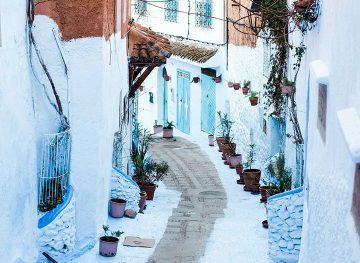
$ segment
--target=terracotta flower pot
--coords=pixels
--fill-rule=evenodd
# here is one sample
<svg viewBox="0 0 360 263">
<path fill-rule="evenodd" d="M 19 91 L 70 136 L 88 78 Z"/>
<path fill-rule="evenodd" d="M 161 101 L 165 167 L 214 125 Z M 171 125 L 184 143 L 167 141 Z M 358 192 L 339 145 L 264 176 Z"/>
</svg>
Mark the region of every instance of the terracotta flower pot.
<svg viewBox="0 0 360 263">
<path fill-rule="evenodd" d="M 234 90 L 239 90 L 240 88 L 240 83 L 234 83 L 233 86 Z"/>
<path fill-rule="evenodd" d="M 110 198 L 110 216 L 114 218 L 120 218 L 124 216 L 124 214 L 126 206 L 126 200 L 116 198 L 112 198 L 111 200 Z"/>
<path fill-rule="evenodd" d="M 236 144 L 234 143 L 223 143 L 222 146 L 222 158 L 223 160 L 227 160 L 227 157 L 231 155 L 232 152 L 236 151 Z"/>
<path fill-rule="evenodd" d="M 230 167 L 231 169 L 235 169 L 237 164 L 241 163 L 242 159 L 242 158 L 241 154 L 238 154 L 230 156 Z"/>
<path fill-rule="evenodd" d="M 221 81 L 221 77 L 215 77 L 212 79 L 216 82 L 214 83 L 220 83 Z"/>
<path fill-rule="evenodd" d="M 261 199 L 260 200 L 261 202 L 265 203 L 267 202 L 268 194 L 268 190 L 271 188 L 268 186 L 260 186 Z"/>
<path fill-rule="evenodd" d="M 228 156 L 230 155 L 226 156 L 226 161 L 223 163 L 230 166 L 230 156 Z"/>
<path fill-rule="evenodd" d="M 240 168 L 236 167 L 236 172 L 239 176 L 240 175 L 243 173 L 243 168 Z"/>
<path fill-rule="evenodd" d="M 244 95 L 247 95 L 249 91 L 249 87 L 245 86 L 246 87 L 242 87 L 242 91 Z"/>
<path fill-rule="evenodd" d="M 117 250 L 119 239 L 115 237 L 109 236 L 103 236 L 99 238 L 99 253 L 101 256 L 108 257 L 113 257 L 117 254 Z"/>
<path fill-rule="evenodd" d="M 169 75 L 165 75 L 164 78 L 165 81 L 169 81 L 170 80 L 170 76 Z"/>
<path fill-rule="evenodd" d="M 163 128 L 163 138 L 173 138 L 173 128 L 169 129 L 167 128 Z"/>
<path fill-rule="evenodd" d="M 210 146 L 214 146 L 214 135 L 208 135 L 209 145 Z"/>
<path fill-rule="evenodd" d="M 292 94 L 294 90 L 294 87 L 289 85 L 283 85 L 281 86 L 282 90 L 282 95 L 286 95 L 287 96 Z"/>
<path fill-rule="evenodd" d="M 228 83 L 228 87 L 231 88 L 233 87 L 234 83 L 229 81 Z"/>
<path fill-rule="evenodd" d="M 161 125 L 155 125 L 153 126 L 154 130 L 154 134 L 157 134 L 162 132 L 163 130 L 163 126 Z"/>
<path fill-rule="evenodd" d="M 194 77 L 193 80 L 194 83 L 198 83 L 200 79 L 199 77 Z"/>
<path fill-rule="evenodd" d="M 216 141 L 218 145 L 219 149 L 219 150 L 217 151 L 222 152 L 222 145 L 225 141 L 225 138 L 223 137 L 216 137 Z"/>
<path fill-rule="evenodd" d="M 249 98 L 249 99 L 251 106 L 254 106 L 258 105 L 258 99 L 260 98 L 256 97 L 253 97 L 255 98 Z"/>
<path fill-rule="evenodd" d="M 144 192 L 142 191 L 146 192 L 147 196 L 146 200 L 153 200 L 155 191 L 157 186 L 155 184 L 152 184 L 148 185 L 139 185 L 141 191 Z"/>
<path fill-rule="evenodd" d="M 251 191 L 251 185 L 255 184 L 259 184 L 261 175 L 261 171 L 258 169 L 245 169 L 243 175 L 245 184 L 244 189 L 246 191 Z"/>
<path fill-rule="evenodd" d="M 146 205 L 147 193 L 145 191 L 141 191 L 143 192 L 140 192 L 139 209 L 140 207 L 139 213 L 143 213 L 143 209 L 144 210 Z"/>
</svg>

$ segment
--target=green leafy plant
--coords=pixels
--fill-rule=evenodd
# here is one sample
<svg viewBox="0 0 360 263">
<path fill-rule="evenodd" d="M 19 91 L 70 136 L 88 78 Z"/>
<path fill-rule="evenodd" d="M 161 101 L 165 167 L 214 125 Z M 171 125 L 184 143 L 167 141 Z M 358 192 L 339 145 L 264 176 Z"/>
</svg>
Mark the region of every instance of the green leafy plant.
<svg viewBox="0 0 360 263">
<path fill-rule="evenodd" d="M 244 165 L 246 168 L 251 169 L 254 164 L 256 160 L 255 153 L 255 146 L 256 148 L 255 144 L 249 144 L 249 151 L 248 151 L 246 160 L 247 160 L 245 164 Z"/>
<path fill-rule="evenodd" d="M 252 82 L 248 80 L 244 80 L 243 85 L 243 87 L 249 87 L 251 83 Z"/>
<path fill-rule="evenodd" d="M 219 125 L 220 134 L 225 138 L 225 143 L 232 143 L 233 139 L 232 135 L 231 137 L 232 127 L 234 123 L 233 121 L 232 121 L 227 113 L 223 113 L 219 111 L 218 114 L 220 124 Z"/>
<path fill-rule="evenodd" d="M 244 166 L 241 162 L 237 164 L 236 167 L 236 168 L 243 169 L 244 167 Z"/>
<path fill-rule="evenodd" d="M 250 100 L 257 98 L 259 94 L 259 92 L 251 90 L 250 89 L 250 94 L 249 92 L 248 96 Z"/>
<path fill-rule="evenodd" d="M 289 168 L 285 166 L 285 155 L 281 152 L 278 157 L 275 158 L 275 161 L 269 163 L 269 164 L 266 169 L 271 177 L 268 181 L 268 185 L 270 186 L 269 193 L 271 195 L 272 195 L 288 191 L 291 189 L 292 176 L 292 170 Z"/>
<path fill-rule="evenodd" d="M 166 129 L 173 129 L 175 126 L 172 121 L 171 122 L 167 122 L 165 127 L 163 128 Z"/>
<path fill-rule="evenodd" d="M 292 81 L 291 81 L 286 77 L 284 77 L 282 83 L 282 85 L 289 86 L 293 86 L 296 84 Z"/>
<path fill-rule="evenodd" d="M 111 231 L 109 227 L 109 225 L 103 225 L 102 227 L 104 231 L 105 236 L 109 237 L 111 237 L 109 236 L 118 238 L 125 232 L 118 231 L 120 230 L 115 231 Z"/>
</svg>

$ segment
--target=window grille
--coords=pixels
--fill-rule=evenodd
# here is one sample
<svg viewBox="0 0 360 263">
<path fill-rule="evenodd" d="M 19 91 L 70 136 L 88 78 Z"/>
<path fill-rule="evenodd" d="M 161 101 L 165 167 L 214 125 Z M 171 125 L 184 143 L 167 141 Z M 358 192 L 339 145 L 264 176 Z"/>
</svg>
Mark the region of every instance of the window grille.
<svg viewBox="0 0 360 263">
<path fill-rule="evenodd" d="M 123 143 L 124 145 L 123 134 L 122 136 L 121 132 L 117 132 L 114 134 L 113 149 L 113 166 L 123 170 Z"/>
<path fill-rule="evenodd" d="M 147 10 L 147 0 L 136 0 L 135 3 L 135 13 L 141 15 L 139 14 L 144 15 Z"/>
<path fill-rule="evenodd" d="M 169 0 L 165 2 L 165 21 L 172 22 L 177 22 L 178 12 L 178 0 Z"/>
<path fill-rule="evenodd" d="M 212 26 L 212 2 L 209 0 L 197 0 L 196 3 L 195 11 L 196 15 L 196 19 L 195 23 L 197 27 L 211 28 Z"/>
<path fill-rule="evenodd" d="M 42 145 L 42 163 L 38 185 L 39 186 L 38 193 L 38 209 L 42 212 L 50 211 L 63 201 L 63 197 L 66 193 L 67 189 L 69 185 L 70 165 L 71 141 L 70 130 L 55 134 L 44 135 Z"/>
</svg>

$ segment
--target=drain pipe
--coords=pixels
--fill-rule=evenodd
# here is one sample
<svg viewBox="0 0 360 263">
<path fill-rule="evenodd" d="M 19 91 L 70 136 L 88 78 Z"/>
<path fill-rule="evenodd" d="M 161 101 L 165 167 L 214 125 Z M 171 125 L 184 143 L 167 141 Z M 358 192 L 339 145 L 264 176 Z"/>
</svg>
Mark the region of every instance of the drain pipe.
<svg viewBox="0 0 360 263">
<path fill-rule="evenodd" d="M 190 4 L 190 0 L 188 0 L 188 25 L 187 40 L 189 38 L 190 30 L 190 10 L 191 12 L 190 7 L 191 9 Z"/>
</svg>

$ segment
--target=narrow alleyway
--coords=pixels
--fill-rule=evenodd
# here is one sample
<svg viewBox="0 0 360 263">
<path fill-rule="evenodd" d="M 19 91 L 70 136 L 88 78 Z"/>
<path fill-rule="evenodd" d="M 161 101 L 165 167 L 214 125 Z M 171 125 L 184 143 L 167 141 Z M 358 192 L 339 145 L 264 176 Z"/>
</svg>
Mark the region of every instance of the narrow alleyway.
<svg viewBox="0 0 360 263">
<path fill-rule="evenodd" d="M 198 262 L 205 251 L 206 245 L 216 220 L 223 217 L 223 211 L 226 207 L 227 199 L 225 190 L 223 187 L 215 167 L 205 152 L 200 149 L 200 147 L 182 138 L 177 137 L 173 140 L 165 140 L 158 138 L 151 149 L 152 157 L 156 160 L 160 160 L 168 162 L 170 166 L 170 174 L 164 180 L 165 185 L 169 188 L 181 192 L 181 200 L 177 208 L 173 210 L 173 214 L 169 219 L 167 227 L 164 235 L 157 246 L 154 253 L 149 261 L 158 263 Z"/>
</svg>

